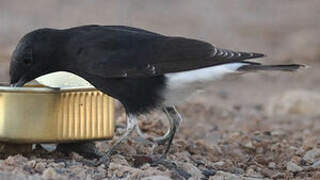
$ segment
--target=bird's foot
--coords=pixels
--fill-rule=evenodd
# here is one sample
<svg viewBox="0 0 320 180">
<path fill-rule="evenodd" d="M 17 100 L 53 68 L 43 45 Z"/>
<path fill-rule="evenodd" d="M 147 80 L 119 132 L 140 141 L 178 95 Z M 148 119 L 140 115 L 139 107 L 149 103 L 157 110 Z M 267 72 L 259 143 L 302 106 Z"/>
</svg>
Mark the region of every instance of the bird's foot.
<svg viewBox="0 0 320 180">
<path fill-rule="evenodd" d="M 139 167 L 146 163 L 148 163 L 152 166 L 157 166 L 161 165 L 174 172 L 178 177 L 182 177 L 183 179 L 187 179 L 191 177 L 191 174 L 190 174 L 179 167 L 178 166 L 174 161 L 168 160 L 166 156 L 163 155 L 159 156 L 154 156 L 156 155 L 150 156 L 141 155 L 137 155 L 133 157 L 134 159 L 134 165 L 135 167 Z"/>
<path fill-rule="evenodd" d="M 99 164 L 103 164 L 106 166 L 104 167 L 108 167 L 111 161 L 111 157 L 113 153 L 113 151 L 108 150 L 110 151 L 106 152 L 107 153 L 103 155 L 99 160 Z"/>
<path fill-rule="evenodd" d="M 161 145 L 165 144 L 168 140 L 170 138 L 169 133 L 168 133 L 161 137 L 154 137 L 144 134 L 139 127 L 138 125 L 136 129 L 138 137 L 144 141 L 147 142 L 155 143 L 159 145 Z"/>
<path fill-rule="evenodd" d="M 164 106 L 163 111 L 166 115 L 169 121 L 169 128 L 165 134 L 165 135 L 158 137 L 152 137 L 144 134 L 139 127 L 138 125 L 136 128 L 137 134 L 140 138 L 144 140 L 144 141 L 157 143 L 159 145 L 164 145 L 166 142 L 171 140 L 175 133 L 175 132 L 178 128 L 179 127 L 182 120 L 181 116 L 180 115 L 174 106 L 168 106 L 170 107 L 165 107 Z"/>
<path fill-rule="evenodd" d="M 100 157 L 99 159 L 95 160 L 81 159 L 83 160 L 79 161 L 85 165 L 92 167 L 97 167 L 103 164 L 104 164 L 105 167 L 108 167 L 110 163 L 111 159 L 111 153 L 107 152 L 107 153 L 101 156 Z"/>
</svg>

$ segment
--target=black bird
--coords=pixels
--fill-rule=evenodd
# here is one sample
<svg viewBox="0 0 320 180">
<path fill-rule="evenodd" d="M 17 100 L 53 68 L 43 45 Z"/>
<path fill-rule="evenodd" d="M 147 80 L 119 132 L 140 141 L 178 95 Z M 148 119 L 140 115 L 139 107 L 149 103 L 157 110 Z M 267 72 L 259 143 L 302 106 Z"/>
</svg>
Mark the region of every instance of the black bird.
<svg viewBox="0 0 320 180">
<path fill-rule="evenodd" d="M 160 107 L 167 115 L 170 122 L 170 129 L 166 135 L 157 139 L 157 143 L 169 141 L 163 157 L 168 153 L 174 134 L 180 123 L 181 118 L 174 106 L 198 89 L 204 88 L 208 82 L 223 78 L 225 75 L 260 70 L 273 70 L 294 71 L 303 66 L 298 64 L 282 65 L 265 65 L 247 60 L 264 57 L 264 54 L 241 52 L 218 48 L 207 42 L 181 37 L 168 36 L 136 28 L 123 26 L 109 26 L 89 25 L 62 30 L 54 29 L 40 29 L 29 33 L 20 40 L 12 56 L 10 67 L 11 84 L 17 87 L 21 87 L 27 82 L 45 74 L 58 71 L 65 71 L 73 73 L 85 79 L 101 91 L 119 100 L 125 108 L 127 115 L 127 131 L 108 152 L 103 159 L 107 160 L 118 144 L 124 140 L 136 129 L 141 136 L 145 137 L 137 127 L 137 115 L 145 113 Z"/>
</svg>

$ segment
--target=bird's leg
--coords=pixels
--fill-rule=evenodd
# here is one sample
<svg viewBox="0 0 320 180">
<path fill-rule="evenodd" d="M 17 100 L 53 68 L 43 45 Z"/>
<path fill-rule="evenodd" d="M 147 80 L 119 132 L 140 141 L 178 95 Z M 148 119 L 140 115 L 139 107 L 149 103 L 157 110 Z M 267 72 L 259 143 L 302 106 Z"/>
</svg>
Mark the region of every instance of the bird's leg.
<svg viewBox="0 0 320 180">
<path fill-rule="evenodd" d="M 164 153 L 163 153 L 159 159 L 153 159 L 151 164 L 154 165 L 158 165 L 160 164 L 165 166 L 171 169 L 173 168 L 174 169 L 181 175 L 183 175 L 187 180 L 190 176 L 190 174 L 184 171 L 177 167 L 177 165 L 173 162 L 165 159 L 170 149 L 175 133 L 177 130 L 182 120 L 182 118 L 174 106 L 167 106 L 169 107 L 164 107 L 163 110 L 167 115 L 169 120 L 173 121 L 172 122 L 172 128 L 168 136 L 168 143 Z"/>
<path fill-rule="evenodd" d="M 127 117 L 127 130 L 124 135 L 121 136 L 119 140 L 116 141 L 116 142 L 106 153 L 100 160 L 99 162 L 101 163 L 108 164 L 111 156 L 119 144 L 121 143 L 128 138 L 135 129 L 137 126 L 137 120 L 136 116 L 132 115 L 133 114 L 128 114 Z"/>
<path fill-rule="evenodd" d="M 165 113 L 169 121 L 169 128 L 167 132 L 163 136 L 159 137 L 149 137 L 143 133 L 142 132 L 138 125 L 136 129 L 137 130 L 137 134 L 142 138 L 146 140 L 151 139 L 151 141 L 156 142 L 158 144 L 165 144 L 170 138 L 173 132 L 174 126 L 177 126 L 176 129 L 179 127 L 181 121 L 181 117 L 176 123 L 175 121 L 168 112 L 167 108 L 174 108 L 176 113 L 178 114 L 178 113 L 173 105 L 169 107 L 165 107 L 162 109 Z"/>
<path fill-rule="evenodd" d="M 165 151 L 161 157 L 161 159 L 167 158 L 166 157 L 169 151 L 175 134 L 182 120 L 182 118 L 181 116 L 174 106 L 166 106 L 168 107 L 164 107 L 163 110 L 167 115 L 168 118 L 171 119 L 172 123 L 172 128 L 168 136 L 168 143 Z"/>
</svg>

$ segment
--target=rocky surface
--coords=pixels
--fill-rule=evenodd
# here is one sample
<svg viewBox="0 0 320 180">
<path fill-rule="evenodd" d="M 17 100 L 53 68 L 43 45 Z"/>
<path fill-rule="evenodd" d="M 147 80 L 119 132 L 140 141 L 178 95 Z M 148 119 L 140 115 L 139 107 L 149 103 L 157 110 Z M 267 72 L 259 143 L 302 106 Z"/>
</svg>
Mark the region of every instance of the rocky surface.
<svg viewBox="0 0 320 180">
<path fill-rule="evenodd" d="M 178 133 L 168 158 L 168 162 L 175 165 L 168 165 L 164 164 L 155 166 L 150 163 L 149 158 L 153 154 L 159 154 L 163 152 L 164 146 L 154 146 L 150 143 L 142 142 L 135 135 L 117 149 L 117 154 L 113 156 L 108 167 L 101 165 L 96 167 L 86 164 L 83 157 L 75 153 L 62 154 L 55 151 L 49 152 L 38 145 L 30 154 L 9 156 L 0 161 L 0 177 L 6 178 L 37 179 L 113 179 L 122 178 L 151 180 L 182 179 L 186 178 L 193 179 L 242 179 L 246 180 L 265 179 L 299 179 L 306 178 L 315 179 L 320 178 L 320 142 L 318 138 L 320 131 L 319 123 L 310 118 L 306 124 L 299 123 L 295 116 L 287 119 L 278 119 L 262 117 L 247 117 L 241 120 L 236 120 L 233 112 L 219 110 L 220 113 L 216 113 L 213 117 L 217 120 L 203 124 L 210 128 L 204 129 L 201 121 L 194 125 L 195 120 L 192 116 L 186 119 Z M 158 111 L 147 117 L 141 117 L 140 127 L 147 133 L 153 135 L 160 135 L 165 132 L 162 116 Z M 119 137 L 124 131 L 125 121 L 124 114 L 117 117 L 118 124 L 117 135 L 113 140 L 106 142 L 101 141 L 96 143 L 100 151 L 106 151 Z M 212 112 L 217 110 L 215 106 L 196 105 L 191 102 L 179 109 L 184 112 L 195 106 L 200 107 L 197 112 L 203 116 L 212 117 Z M 245 123 L 244 126 L 237 125 L 235 129 L 231 129 L 227 124 L 238 123 L 235 121 L 243 121 L 239 124 Z M 116 112 L 121 115 L 122 107 Z M 207 135 L 201 137 L 202 132 Z M 97 161 L 93 158 L 92 162 Z"/>
<path fill-rule="evenodd" d="M 241 50 L 249 50 L 267 53 L 266 63 L 303 63 L 311 67 L 297 73 L 270 73 L 250 74 L 223 82 L 214 82 L 211 87 L 203 93 L 192 97 L 178 108 L 184 118 L 182 125 L 175 137 L 167 162 L 156 166 L 150 163 L 150 155 L 158 155 L 163 152 L 165 146 L 155 146 L 151 143 L 143 142 L 134 135 L 126 142 L 120 145 L 108 166 L 102 165 L 95 167 L 86 162 L 96 162 L 96 159 L 88 160 L 76 153 L 63 154 L 55 151 L 51 146 L 42 147 L 37 145 L 30 153 L 28 146 L 26 152 L 14 155 L 6 153 L 1 153 L 0 166 L 0 179 L 69 179 L 73 180 L 84 179 L 140 179 L 147 180 L 192 179 L 230 180 L 237 179 L 251 180 L 266 179 L 320 179 L 320 113 L 318 109 L 320 104 L 320 87 L 319 70 L 320 66 L 319 9 L 320 1 L 276 0 L 263 1 L 243 0 L 240 4 L 237 0 L 219 1 L 204 0 L 200 2 L 192 1 L 166 1 L 168 4 L 136 1 L 122 1 L 118 4 L 107 1 L 98 5 L 82 1 L 71 1 L 65 4 L 58 1 L 45 1 L 37 0 L 33 3 L 24 4 L 20 1 L 2 0 L 0 8 L 0 65 L 0 81 L 8 80 L 8 64 L 9 54 L 19 38 L 26 32 L 39 27 L 67 27 L 83 24 L 95 23 L 108 24 L 127 24 L 173 35 L 180 35 L 207 40 L 221 46 Z M 142 131 L 151 135 L 159 136 L 165 133 L 167 124 L 163 114 L 156 112 L 139 118 Z M 121 106 L 117 103 L 116 114 L 117 134 L 112 140 L 96 142 L 97 148 L 104 153 L 125 131 L 125 115 Z M 6 146 L 0 145 L 0 150 Z"/>
</svg>

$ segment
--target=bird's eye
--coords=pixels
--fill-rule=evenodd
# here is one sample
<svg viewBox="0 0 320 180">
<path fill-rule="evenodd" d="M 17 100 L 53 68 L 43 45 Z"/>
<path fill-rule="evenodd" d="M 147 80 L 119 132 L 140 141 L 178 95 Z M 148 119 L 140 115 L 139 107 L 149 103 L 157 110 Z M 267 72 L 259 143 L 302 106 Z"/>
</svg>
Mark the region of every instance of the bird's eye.
<svg viewBox="0 0 320 180">
<path fill-rule="evenodd" d="M 30 58 L 24 58 L 23 61 L 24 64 L 29 66 L 30 65 L 32 64 L 32 59 Z"/>
</svg>

